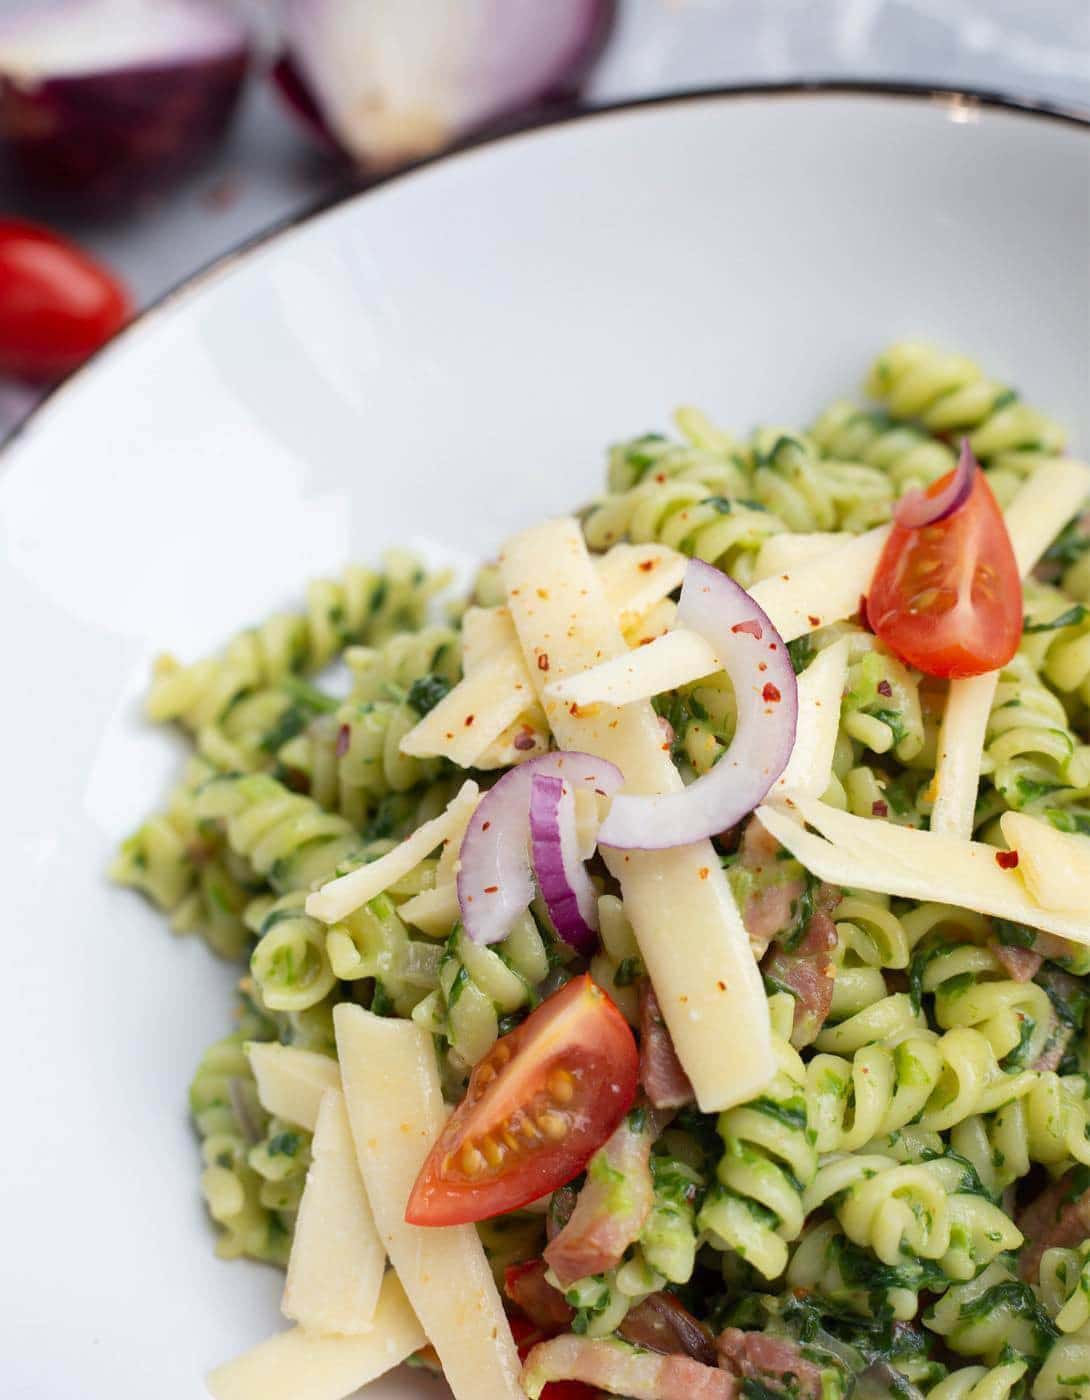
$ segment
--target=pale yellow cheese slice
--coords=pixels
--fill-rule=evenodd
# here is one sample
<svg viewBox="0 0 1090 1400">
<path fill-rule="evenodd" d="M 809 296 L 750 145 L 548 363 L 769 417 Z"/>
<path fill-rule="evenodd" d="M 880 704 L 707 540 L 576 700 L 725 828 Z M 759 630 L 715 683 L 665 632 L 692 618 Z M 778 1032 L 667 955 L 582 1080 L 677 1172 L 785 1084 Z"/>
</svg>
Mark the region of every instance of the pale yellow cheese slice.
<svg viewBox="0 0 1090 1400">
<path fill-rule="evenodd" d="M 533 694 L 518 645 L 512 642 L 488 656 L 425 715 L 400 741 L 400 751 L 408 755 L 423 757 L 442 754 L 461 767 L 471 767 L 480 756 L 532 701 Z"/>
<path fill-rule="evenodd" d="M 679 1055 L 703 1111 L 712 1112 L 753 1097 L 770 1079 L 773 1067 L 767 1002 L 742 921 L 710 841 L 658 852 L 603 851 L 611 871 L 621 882 L 625 907 Z M 639 702 L 620 708 L 604 706 L 589 715 L 545 696 L 545 685 L 625 652 L 625 643 L 575 520 L 561 518 L 509 540 L 501 557 L 501 569 L 515 626 L 554 734 L 560 746 L 594 753 L 618 765 L 626 776 L 626 791 L 640 793 L 678 792 L 683 784 L 650 703 Z"/>
<path fill-rule="evenodd" d="M 810 561 L 839 548 L 843 545 L 845 538 L 844 533 L 826 532 L 804 533 L 784 532 L 769 537 L 762 545 L 756 556 L 752 581 L 754 583 L 785 573 L 789 573 L 800 564 Z"/>
<path fill-rule="evenodd" d="M 825 792 L 831 780 L 834 753 L 839 727 L 842 699 L 847 677 L 849 641 L 844 638 L 821 651 L 798 678 L 798 721 L 795 741 L 787 767 L 773 788 L 773 795 L 790 789 L 819 797 Z"/>
<path fill-rule="evenodd" d="M 371 1332 L 360 1336 L 324 1336 L 307 1332 L 297 1327 L 275 1336 L 213 1371 L 207 1378 L 207 1390 L 214 1400 L 344 1400 L 369 1382 L 386 1373 L 426 1344 L 426 1337 L 392 1271 L 384 1278 Z"/>
<path fill-rule="evenodd" d="M 934 803 L 930 823 L 932 832 L 968 839 L 972 834 L 987 724 L 999 675 L 995 673 L 951 681 L 940 732 L 934 787 Z M 1080 508 L 1090 490 L 1090 470 L 1084 464 L 1061 457 L 1041 464 L 1021 487 L 1003 516 L 1021 576 L 1026 578 L 1064 525 Z"/>
<path fill-rule="evenodd" d="M 619 706 L 646 699 L 680 687 L 722 669 L 722 664 L 711 645 L 695 632 L 682 628 L 676 628 L 638 648 L 606 659 L 585 671 L 550 682 L 544 689 L 548 698 L 582 707 L 598 703 Z"/>
<path fill-rule="evenodd" d="M 769 832 L 818 878 L 849 887 L 908 898 L 947 903 L 1051 932 L 1076 942 L 1090 944 L 1090 917 L 1045 909 L 1031 898 L 1016 869 L 1004 868 L 1001 852 L 990 846 L 848 814 L 801 793 L 788 793 L 778 802 L 760 807 L 756 814 Z M 803 821 L 820 835 L 803 829 Z"/>
<path fill-rule="evenodd" d="M 343 1095 L 339 1089 L 327 1089 L 322 1098 L 312 1145 L 312 1158 L 298 1212 L 281 1307 L 283 1314 L 309 1331 L 352 1335 L 371 1331 L 385 1267 L 385 1250 L 379 1238 L 359 1170 Z"/>
<path fill-rule="evenodd" d="M 379 858 L 329 882 L 308 896 L 305 907 L 307 914 L 328 924 L 339 921 L 407 875 L 454 831 L 464 828 L 465 812 L 474 808 L 479 795 L 478 784 L 468 779 L 440 816 L 425 823 L 397 846 Z"/>
<path fill-rule="evenodd" d="M 415 1180 L 446 1119 L 432 1037 L 410 1022 L 380 1017 L 344 1002 L 335 1008 L 334 1021 L 347 1105 L 359 1164 L 381 1239 L 414 1310 L 442 1362 L 445 1375 L 456 1400 L 523 1400 L 518 1380 L 520 1365 L 510 1329 L 480 1239 L 472 1225 L 427 1228 L 408 1224 L 403 1217 Z"/>
<path fill-rule="evenodd" d="M 1000 826 L 1010 849 L 1019 855 L 1017 872 L 1031 897 L 1046 909 L 1069 912 L 1090 919 L 1090 840 L 1080 835 L 1058 831 L 1048 821 L 1008 810 L 1000 819 Z"/>
<path fill-rule="evenodd" d="M 274 1043 L 248 1042 L 245 1049 L 255 1078 L 259 1102 L 270 1113 L 313 1132 L 316 1126 L 321 1099 L 326 1090 L 339 1088 L 340 1082 L 339 1068 L 335 1060 L 327 1056 Z"/>
</svg>

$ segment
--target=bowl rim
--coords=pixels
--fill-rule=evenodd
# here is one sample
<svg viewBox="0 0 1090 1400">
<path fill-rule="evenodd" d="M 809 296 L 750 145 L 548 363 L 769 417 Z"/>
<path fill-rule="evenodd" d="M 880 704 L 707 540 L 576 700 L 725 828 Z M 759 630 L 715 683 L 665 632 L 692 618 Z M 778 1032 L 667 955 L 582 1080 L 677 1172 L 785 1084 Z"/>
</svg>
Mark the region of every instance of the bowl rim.
<svg viewBox="0 0 1090 1400">
<path fill-rule="evenodd" d="M 899 81 L 825 79 L 698 86 L 603 103 L 574 101 L 544 113 L 539 111 L 463 139 L 437 153 L 376 177 L 347 176 L 334 189 L 257 231 L 206 262 L 158 295 L 77 367 L 52 385 L 0 444 L 0 474 L 9 463 L 19 439 L 49 411 L 67 388 L 100 364 L 102 358 L 158 314 L 193 293 L 252 254 L 341 205 L 362 198 L 434 166 L 484 148 L 515 141 L 567 125 L 588 122 L 636 110 L 710 101 L 826 97 L 890 98 L 948 108 L 999 110 L 1032 120 L 1078 128 L 1090 135 L 1090 108 L 972 86 Z"/>
</svg>

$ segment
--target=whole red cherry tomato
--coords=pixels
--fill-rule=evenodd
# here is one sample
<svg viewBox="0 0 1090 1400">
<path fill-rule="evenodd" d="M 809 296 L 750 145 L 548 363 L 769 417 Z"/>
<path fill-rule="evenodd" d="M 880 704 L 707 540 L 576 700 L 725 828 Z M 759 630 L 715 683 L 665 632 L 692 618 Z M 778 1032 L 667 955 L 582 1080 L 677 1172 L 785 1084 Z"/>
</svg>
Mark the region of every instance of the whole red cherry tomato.
<svg viewBox="0 0 1090 1400">
<path fill-rule="evenodd" d="M 0 373 L 40 382 L 53 381 L 76 367 L 127 322 L 132 310 L 127 291 L 109 271 L 72 243 L 47 229 L 22 220 L 0 220 Z"/>
</svg>

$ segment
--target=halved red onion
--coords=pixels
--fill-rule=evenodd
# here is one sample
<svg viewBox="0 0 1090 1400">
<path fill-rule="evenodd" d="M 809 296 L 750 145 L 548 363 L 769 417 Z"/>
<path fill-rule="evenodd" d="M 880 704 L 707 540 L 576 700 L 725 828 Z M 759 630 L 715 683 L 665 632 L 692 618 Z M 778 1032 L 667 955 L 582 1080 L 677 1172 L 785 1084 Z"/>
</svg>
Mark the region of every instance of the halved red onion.
<svg viewBox="0 0 1090 1400">
<path fill-rule="evenodd" d="M 551 920 L 559 936 L 580 952 L 588 952 L 593 948 L 598 927 L 596 890 L 579 855 L 573 793 L 561 778 L 538 772 L 532 776 L 530 804 L 530 834 L 532 867 Z"/>
<path fill-rule="evenodd" d="M 534 892 L 530 861 L 532 784 L 535 776 L 542 775 L 563 780 L 572 792 L 582 786 L 607 796 L 616 792 L 623 783 L 623 775 L 613 764 L 585 753 L 560 750 L 533 758 L 506 773 L 480 801 L 469 823 L 459 852 L 458 899 L 464 928 L 472 941 L 488 945 L 504 938 L 532 900 Z"/>
<path fill-rule="evenodd" d="M 112 213 L 139 195 L 162 187 L 196 163 L 222 135 L 237 105 L 250 57 L 247 27 L 221 5 L 202 0 L 67 0 L 59 5 L 26 4 L 0 26 L 0 131 L 27 187 L 74 204 L 93 214 Z"/>
<path fill-rule="evenodd" d="M 676 615 L 676 625 L 696 632 L 712 646 L 730 678 L 736 699 L 737 721 L 732 743 L 711 770 L 681 791 L 653 796 L 618 795 L 599 830 L 599 845 L 625 849 L 662 849 L 689 844 L 726 830 L 758 806 L 788 763 L 795 739 L 798 703 L 796 679 L 785 643 L 765 613 L 745 590 L 715 567 L 698 560 L 688 562 Z"/>
<path fill-rule="evenodd" d="M 400 0 L 288 0 L 283 18 L 286 53 L 274 75 L 290 104 L 312 130 L 327 134 L 360 166 L 376 172 L 431 154 L 502 117 L 545 103 L 573 96 L 605 44 L 615 16 L 616 0 L 432 0 L 424 6 Z"/>
<path fill-rule="evenodd" d="M 979 465 L 971 452 L 968 439 L 964 437 L 958 463 L 954 470 L 925 489 L 914 488 L 906 493 L 897 504 L 894 517 L 897 524 L 910 529 L 931 525 L 947 518 L 962 506 L 970 495 Z"/>
</svg>

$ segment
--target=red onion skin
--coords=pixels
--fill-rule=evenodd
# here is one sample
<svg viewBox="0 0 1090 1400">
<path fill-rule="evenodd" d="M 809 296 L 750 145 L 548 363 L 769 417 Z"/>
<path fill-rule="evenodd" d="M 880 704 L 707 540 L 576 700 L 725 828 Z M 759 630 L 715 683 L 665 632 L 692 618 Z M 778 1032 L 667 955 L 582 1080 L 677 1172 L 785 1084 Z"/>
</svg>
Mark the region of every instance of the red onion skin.
<svg viewBox="0 0 1090 1400">
<path fill-rule="evenodd" d="M 9 158 L 27 190 L 50 203 L 70 208 L 84 216 L 109 217 L 123 213 L 139 201 L 164 190 L 208 155 L 225 133 L 239 103 L 250 55 L 242 46 L 235 52 L 202 58 L 185 65 L 151 65 L 120 71 L 48 79 L 30 88 L 0 76 L 0 125 Z"/>
<path fill-rule="evenodd" d="M 562 73 L 544 90 L 526 101 L 510 105 L 485 121 L 458 133 L 449 144 L 455 146 L 481 138 L 549 121 L 575 105 L 586 80 L 605 50 L 613 31 L 618 13 L 618 0 L 589 0 L 587 32 L 578 54 Z M 309 85 L 289 49 L 282 54 L 271 70 L 271 78 L 285 104 L 319 146 L 328 153 L 336 153 L 349 162 L 352 158 L 343 151 L 325 119 Z M 366 173 L 386 173 L 375 169 Z"/>
<path fill-rule="evenodd" d="M 596 943 L 596 929 L 587 923 L 579 906 L 579 898 L 563 863 L 559 805 L 563 784 L 561 779 L 538 773 L 531 782 L 530 817 L 532 863 L 541 893 L 556 931 L 560 938 L 581 953 L 590 954 Z M 580 863 L 580 874 L 586 879 L 585 871 Z"/>
<path fill-rule="evenodd" d="M 906 529 L 921 528 L 938 523 L 948 518 L 964 505 L 970 495 L 979 466 L 965 437 L 962 441 L 959 461 L 952 473 L 948 473 L 951 479 L 947 486 L 936 492 L 930 486 L 926 491 L 916 488 L 909 492 L 898 502 L 895 512 L 895 522 Z"/>
</svg>

